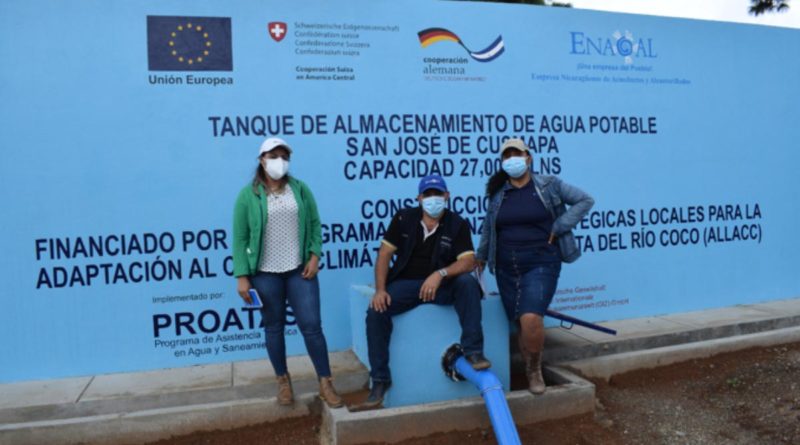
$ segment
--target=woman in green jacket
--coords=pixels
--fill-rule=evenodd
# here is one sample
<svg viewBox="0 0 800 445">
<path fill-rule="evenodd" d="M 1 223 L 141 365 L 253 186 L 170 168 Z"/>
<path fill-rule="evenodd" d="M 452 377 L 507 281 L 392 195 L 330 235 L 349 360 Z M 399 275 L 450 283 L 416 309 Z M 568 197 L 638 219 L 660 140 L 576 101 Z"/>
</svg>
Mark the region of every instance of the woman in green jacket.
<svg viewBox="0 0 800 445">
<path fill-rule="evenodd" d="M 234 275 L 237 279 L 237 292 L 247 303 L 251 302 L 248 290 L 255 288 L 263 302 L 262 315 L 265 326 L 267 351 L 278 381 L 278 402 L 282 405 L 293 404 L 293 392 L 287 367 L 284 334 L 287 299 L 294 312 L 294 316 L 319 379 L 321 397 L 330 407 L 340 407 L 343 403 L 332 384 L 326 340 L 321 328 L 319 283 L 317 277 L 319 260 L 321 253 L 321 224 L 314 197 L 306 184 L 288 175 L 289 161 L 292 151 L 286 142 L 278 138 L 268 138 L 262 143 L 259 153 L 259 163 L 253 181 L 241 190 L 235 203 L 233 229 L 233 251 Z"/>
</svg>

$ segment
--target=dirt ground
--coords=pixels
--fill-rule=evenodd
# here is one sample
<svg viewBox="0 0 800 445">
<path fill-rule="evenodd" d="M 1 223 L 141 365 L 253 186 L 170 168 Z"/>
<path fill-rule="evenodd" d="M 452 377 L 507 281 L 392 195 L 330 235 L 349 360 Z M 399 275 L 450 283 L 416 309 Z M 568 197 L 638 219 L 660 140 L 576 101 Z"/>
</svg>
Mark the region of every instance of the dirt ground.
<svg viewBox="0 0 800 445">
<path fill-rule="evenodd" d="M 542 445 L 612 445 L 645 444 L 650 445 L 705 444 L 722 445 L 785 444 L 800 445 L 800 342 L 776 347 L 752 349 L 654 369 L 637 371 L 614 377 L 610 382 L 597 381 L 597 405 L 595 414 L 525 426 L 519 429 L 522 443 Z M 217 431 L 178 437 L 153 443 L 160 445 L 318 444 L 320 416 L 311 416 L 227 431 Z M 495 443 L 491 430 L 477 430 L 467 432 L 450 432 L 402 442 L 403 445 L 462 445 Z"/>
</svg>

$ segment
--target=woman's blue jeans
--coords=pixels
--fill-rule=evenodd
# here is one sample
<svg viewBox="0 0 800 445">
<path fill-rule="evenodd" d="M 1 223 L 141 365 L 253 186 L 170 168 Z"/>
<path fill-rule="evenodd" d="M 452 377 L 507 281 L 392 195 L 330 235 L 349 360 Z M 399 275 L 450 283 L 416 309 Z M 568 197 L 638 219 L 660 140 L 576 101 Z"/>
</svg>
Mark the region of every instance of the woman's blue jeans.
<svg viewBox="0 0 800 445">
<path fill-rule="evenodd" d="M 294 270 L 281 273 L 268 273 L 262 272 L 250 277 L 251 284 L 258 292 L 263 302 L 262 315 L 265 327 L 267 352 L 276 375 L 280 376 L 288 374 L 284 332 L 286 321 L 286 306 L 287 300 L 293 310 L 297 325 L 304 339 L 305 345 L 318 377 L 331 377 L 327 345 L 321 326 L 319 281 L 317 277 L 307 280 L 302 277 L 303 265 Z"/>
</svg>

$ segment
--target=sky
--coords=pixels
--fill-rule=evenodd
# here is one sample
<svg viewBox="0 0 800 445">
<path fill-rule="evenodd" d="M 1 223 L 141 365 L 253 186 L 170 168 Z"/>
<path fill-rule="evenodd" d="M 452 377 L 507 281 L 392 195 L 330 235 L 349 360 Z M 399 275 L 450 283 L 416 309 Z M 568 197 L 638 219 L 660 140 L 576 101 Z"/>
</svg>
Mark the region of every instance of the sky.
<svg viewBox="0 0 800 445">
<path fill-rule="evenodd" d="M 633 13 L 640 14 L 689 18 L 746 23 L 794 28 L 800 29 L 800 0 L 789 0 L 789 12 L 774 12 L 761 15 L 757 17 L 747 13 L 751 4 L 750 0 L 561 0 L 571 3 L 574 8 Z"/>
</svg>

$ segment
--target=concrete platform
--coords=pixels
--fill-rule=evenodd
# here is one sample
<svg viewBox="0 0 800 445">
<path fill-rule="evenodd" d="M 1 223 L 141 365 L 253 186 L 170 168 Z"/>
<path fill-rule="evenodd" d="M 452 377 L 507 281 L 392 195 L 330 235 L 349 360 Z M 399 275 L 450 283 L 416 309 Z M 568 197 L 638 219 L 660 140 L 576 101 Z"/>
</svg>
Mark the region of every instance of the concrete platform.
<svg viewBox="0 0 800 445">
<path fill-rule="evenodd" d="M 478 428 L 492 428 L 482 397 L 476 396 L 471 398 L 362 412 L 350 412 L 346 408 L 334 409 L 323 407 L 323 422 L 320 443 L 328 445 L 360 444 L 372 442 L 393 443 L 415 437 L 424 437 L 437 432 L 467 430 Z M 566 370 L 555 367 L 549 367 L 544 369 L 546 380 L 549 386 L 547 392 L 540 396 L 534 396 L 526 390 L 507 393 L 506 399 L 517 426 L 593 412 L 595 405 L 595 389 L 593 384 Z"/>
<path fill-rule="evenodd" d="M 304 394 L 289 408 L 279 406 L 274 398 L 244 399 L 225 402 L 188 405 L 109 414 L 92 415 L 44 421 L 0 425 L 0 443 L 17 445 L 30 444 L 95 444 L 99 445 L 136 444 L 168 438 L 172 436 L 204 431 L 242 427 L 276 419 L 309 415 L 316 398 L 309 394 Z"/>
<path fill-rule="evenodd" d="M 269 364 L 264 360 L 134 373 L 91 376 L 0 385 L 0 444 L 134 444 L 197 431 L 232 428 L 316 412 L 322 409 L 315 395 L 318 386 L 308 357 L 293 357 L 288 360 L 299 402 L 291 409 L 277 408 L 274 398 L 276 388 Z M 548 383 L 555 383 L 542 398 L 514 392 L 508 398 L 517 421 L 521 424 L 573 415 L 573 411 L 561 410 L 562 402 L 556 400 L 563 392 L 552 370 L 567 366 L 586 375 L 607 378 L 618 373 L 753 347 L 800 341 L 800 298 L 677 314 L 600 323 L 620 331 L 618 336 L 605 335 L 577 326 L 570 330 L 556 327 L 548 329 L 545 356 Z M 390 417 L 397 431 L 411 431 L 402 427 L 404 417 L 418 425 L 442 426 L 438 431 L 451 429 L 443 419 L 460 410 L 475 419 L 476 425 L 489 425 L 482 401 L 476 398 L 436 404 L 435 416 L 415 417 L 416 406 L 359 414 L 351 422 L 384 422 Z M 331 361 L 337 387 L 343 392 L 359 390 L 368 380 L 367 370 L 351 351 L 332 353 Z M 591 391 L 593 399 L 593 387 L 582 387 L 580 393 Z M 350 428 L 341 422 L 340 434 Z M 579 401 L 574 401 L 575 406 L 585 406 Z"/>
<path fill-rule="evenodd" d="M 734 336 L 651 349 L 621 353 L 562 363 L 565 367 L 575 370 L 588 377 L 601 378 L 607 380 L 614 375 L 636 370 L 653 368 L 695 359 L 709 357 L 722 353 L 757 347 L 765 347 L 792 342 L 800 342 L 800 326 L 792 327 L 750 334 Z"/>
<path fill-rule="evenodd" d="M 288 362 L 297 400 L 294 406 L 287 408 L 278 406 L 275 400 L 277 390 L 272 369 L 267 360 L 260 360 L 222 364 L 36 382 L 25 382 L 0 385 L 0 444 L 24 445 L 29 444 L 136 444 L 193 432 L 235 428 L 290 417 L 302 416 L 321 409 L 316 394 L 318 387 L 313 367 L 307 356 L 289 357 Z M 368 380 L 367 370 L 351 351 L 331 353 L 330 362 L 337 389 L 343 393 L 361 389 Z"/>
<path fill-rule="evenodd" d="M 548 363 L 561 363 L 597 357 L 731 337 L 800 326 L 800 297 L 756 304 L 732 306 L 722 308 L 652 317 L 604 322 L 598 324 L 618 331 L 618 335 L 613 336 L 579 326 L 568 330 L 561 328 L 549 328 L 546 339 L 544 360 Z M 518 357 L 511 360 L 519 361 Z"/>
<path fill-rule="evenodd" d="M 455 309 L 450 305 L 421 304 L 413 310 L 393 317 L 393 331 L 389 351 L 392 386 L 384 398 L 383 406 L 389 408 L 434 403 L 474 396 L 474 389 L 470 383 L 455 384 L 442 372 L 441 361 L 442 355 L 451 345 L 460 341 L 461 329 Z M 492 363 L 492 370 L 507 391 L 510 387 L 509 326 L 500 298 L 496 296 L 490 296 L 481 301 L 484 354 Z M 353 286 L 350 301 L 351 320 L 362 320 L 375 289 L 365 286 Z M 354 322 L 351 331 L 353 350 L 365 365 L 369 365 L 369 361 L 365 323 Z"/>
</svg>

